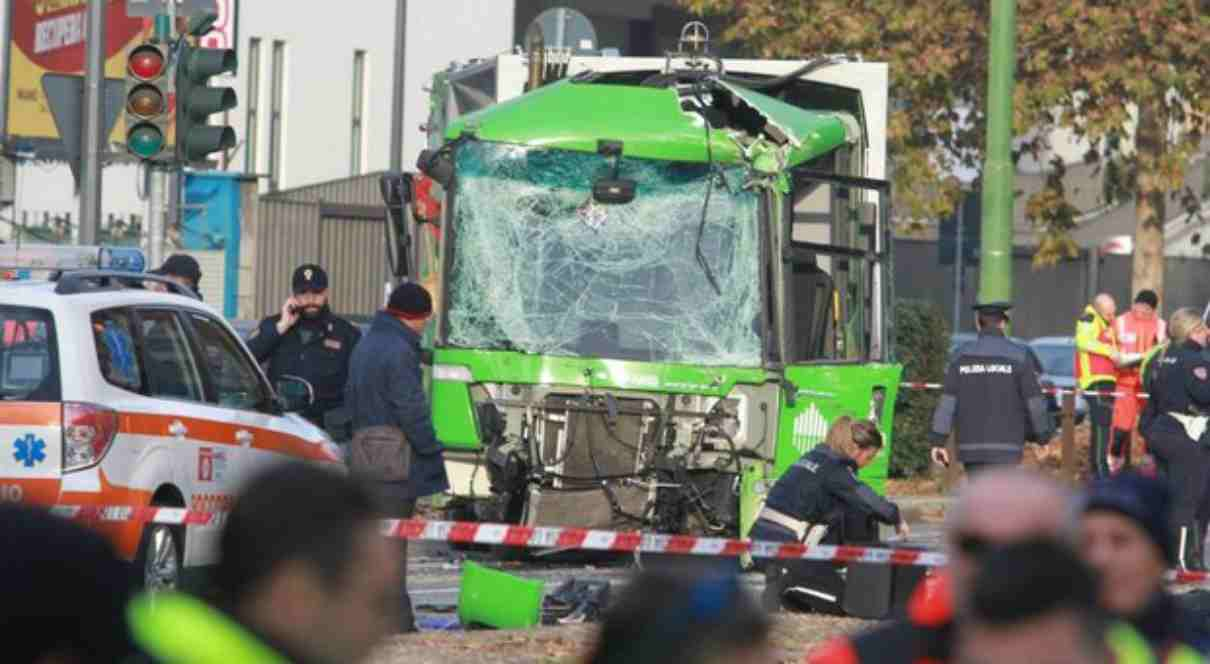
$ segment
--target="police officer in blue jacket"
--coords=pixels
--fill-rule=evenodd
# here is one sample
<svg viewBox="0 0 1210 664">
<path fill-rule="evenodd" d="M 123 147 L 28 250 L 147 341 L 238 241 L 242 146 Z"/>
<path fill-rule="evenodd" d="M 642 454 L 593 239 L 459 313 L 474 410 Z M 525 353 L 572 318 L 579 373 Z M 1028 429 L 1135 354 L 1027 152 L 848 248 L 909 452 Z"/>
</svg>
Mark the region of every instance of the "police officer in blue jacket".
<svg viewBox="0 0 1210 664">
<path fill-rule="evenodd" d="M 978 339 L 960 348 L 950 363 L 944 381 L 942 396 L 934 413 L 930 437 L 933 443 L 931 455 L 936 463 L 950 465 L 949 453 L 943 446 L 946 438 L 956 427 L 958 460 L 963 463 L 968 475 L 994 465 L 1018 465 L 1021 461 L 1026 440 L 1045 443 L 1053 436 L 1055 427 L 1042 391 L 1039 362 L 1030 349 L 1007 338 L 1004 331 L 1012 304 L 1004 302 L 989 302 L 975 305 Z"/>
<path fill-rule="evenodd" d="M 836 419 L 824 444 L 817 446 L 792 465 L 773 486 L 749 536 L 754 541 L 798 542 L 810 544 L 876 543 L 878 534 L 871 526 L 873 520 L 896 526 L 900 535 L 907 537 L 909 529 L 895 504 L 878 495 L 867 485 L 858 480 L 856 471 L 872 462 L 883 446 L 882 436 L 871 422 L 852 419 L 846 416 Z M 844 581 L 834 564 L 828 562 L 776 560 L 766 563 L 766 584 L 764 603 L 767 610 L 778 611 L 788 590 L 814 611 L 841 615 Z"/>
<path fill-rule="evenodd" d="M 1173 537 L 1179 565 L 1182 569 L 1200 571 L 1204 569 L 1202 545 L 1206 523 L 1210 518 L 1210 397 L 1210 362 L 1205 353 L 1210 331 L 1194 309 L 1182 308 L 1173 313 L 1169 322 L 1170 344 L 1149 360 L 1143 372 L 1144 387 L 1150 396 L 1144 416 L 1140 418 L 1140 428 L 1157 463 L 1168 479 L 1173 491 Z"/>
<path fill-rule="evenodd" d="M 274 383 L 286 375 L 302 378 L 311 384 L 315 393 L 314 403 L 301 414 L 318 426 L 326 427 L 325 415 L 341 407 L 348 376 L 350 357 L 362 334 L 356 326 L 331 312 L 328 296 L 328 275 L 319 265 L 303 264 L 295 270 L 292 281 L 293 295 L 284 303 L 280 314 L 263 319 L 246 344 L 259 362 L 267 364 L 267 375 Z"/>
</svg>

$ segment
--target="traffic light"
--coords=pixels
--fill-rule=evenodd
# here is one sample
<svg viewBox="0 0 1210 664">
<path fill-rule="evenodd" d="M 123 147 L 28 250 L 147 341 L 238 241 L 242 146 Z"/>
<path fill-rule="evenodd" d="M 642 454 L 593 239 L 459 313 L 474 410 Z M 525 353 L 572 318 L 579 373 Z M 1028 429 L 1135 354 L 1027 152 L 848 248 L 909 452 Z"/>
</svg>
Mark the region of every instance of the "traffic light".
<svg viewBox="0 0 1210 664">
<path fill-rule="evenodd" d="M 177 115 L 176 134 L 177 157 L 180 162 L 189 163 L 203 160 L 212 153 L 233 148 L 236 143 L 235 131 L 229 126 L 213 126 L 208 124 L 209 116 L 235 107 L 237 103 L 236 92 L 230 87 L 209 87 L 208 80 L 216 75 L 236 72 L 237 64 L 235 50 L 198 48 L 186 45 L 182 49 L 176 70 L 176 111 Z"/>
<path fill-rule="evenodd" d="M 171 122 L 175 83 L 172 64 L 168 56 L 166 46 L 149 42 L 140 45 L 131 50 L 127 60 L 126 77 L 126 100 L 124 108 L 125 124 L 127 130 L 126 145 L 129 152 L 142 160 L 157 160 L 164 155 L 169 126 Z"/>
</svg>

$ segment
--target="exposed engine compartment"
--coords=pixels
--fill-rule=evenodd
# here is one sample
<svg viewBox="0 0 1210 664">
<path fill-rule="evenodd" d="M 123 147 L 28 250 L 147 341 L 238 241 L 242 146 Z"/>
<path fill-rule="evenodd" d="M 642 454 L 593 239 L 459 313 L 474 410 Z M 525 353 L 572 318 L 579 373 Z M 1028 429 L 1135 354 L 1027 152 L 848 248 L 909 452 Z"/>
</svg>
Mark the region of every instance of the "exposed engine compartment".
<svg viewBox="0 0 1210 664">
<path fill-rule="evenodd" d="M 740 478 L 745 464 L 772 462 L 775 426 L 770 421 L 770 401 L 777 399 L 777 386 L 739 387 L 726 398 L 686 395 L 645 394 L 618 390 L 581 392 L 524 386 L 477 385 L 476 412 L 485 449 L 481 457 L 493 493 L 478 516 L 540 526 L 575 524 L 583 527 L 641 529 L 667 533 L 734 534 L 739 530 Z"/>
</svg>

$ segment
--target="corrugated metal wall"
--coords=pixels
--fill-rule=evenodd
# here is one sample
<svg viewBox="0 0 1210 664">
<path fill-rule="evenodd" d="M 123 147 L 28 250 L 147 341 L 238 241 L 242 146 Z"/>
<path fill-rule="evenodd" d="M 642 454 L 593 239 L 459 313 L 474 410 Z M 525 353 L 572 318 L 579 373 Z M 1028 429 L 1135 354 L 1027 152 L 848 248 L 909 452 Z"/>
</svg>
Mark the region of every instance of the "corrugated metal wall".
<svg viewBox="0 0 1210 664">
<path fill-rule="evenodd" d="M 1101 257 L 1095 271 L 1096 284 L 1092 284 L 1093 272 L 1087 252 L 1082 252 L 1079 258 L 1036 270 L 1032 268 L 1032 250 L 1017 248 L 1014 253 L 1014 299 L 1013 334 L 1025 338 L 1055 335 L 1069 336 L 1074 334 L 1074 322 L 1095 292 L 1108 292 L 1117 300 L 1119 312 L 1126 310 L 1135 295 L 1130 292 L 1132 257 L 1115 255 Z M 897 239 L 895 243 L 895 293 L 897 297 L 933 302 L 950 322 L 954 306 L 954 274 L 952 266 L 940 266 L 937 242 Z M 1163 315 L 1167 316 L 1180 307 L 1191 306 L 1201 311 L 1210 300 L 1210 260 L 1168 257 L 1165 262 L 1165 297 L 1161 307 Z M 965 284 L 960 301 L 960 329 L 973 332 L 973 315 L 971 310 L 978 292 L 979 267 L 967 267 Z"/>
<path fill-rule="evenodd" d="M 315 185 L 264 196 L 259 199 L 255 258 L 257 316 L 265 316 L 277 312 L 290 293 L 290 280 L 293 270 L 302 263 L 311 262 L 321 265 L 329 273 L 331 306 L 336 313 L 348 316 L 369 316 L 382 305 L 383 284 L 388 273 L 385 252 L 385 229 L 381 218 L 369 218 L 382 213 L 377 173 L 365 176 Z"/>
</svg>

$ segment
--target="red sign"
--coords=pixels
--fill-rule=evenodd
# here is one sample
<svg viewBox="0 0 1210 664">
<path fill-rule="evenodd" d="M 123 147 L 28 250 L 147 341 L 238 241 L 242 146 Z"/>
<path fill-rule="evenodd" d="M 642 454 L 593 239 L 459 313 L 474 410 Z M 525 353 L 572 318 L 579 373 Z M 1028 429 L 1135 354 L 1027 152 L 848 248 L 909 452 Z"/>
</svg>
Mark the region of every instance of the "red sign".
<svg viewBox="0 0 1210 664">
<path fill-rule="evenodd" d="M 86 0 L 13 0 L 12 17 L 12 45 L 34 64 L 49 72 L 72 74 L 82 73 L 85 62 Z M 121 52 L 143 28 L 143 19 L 126 17 L 125 0 L 109 0 L 107 10 L 105 29 L 106 36 L 105 55 L 107 59 Z"/>
</svg>

